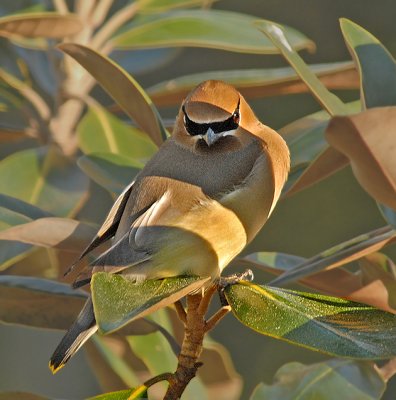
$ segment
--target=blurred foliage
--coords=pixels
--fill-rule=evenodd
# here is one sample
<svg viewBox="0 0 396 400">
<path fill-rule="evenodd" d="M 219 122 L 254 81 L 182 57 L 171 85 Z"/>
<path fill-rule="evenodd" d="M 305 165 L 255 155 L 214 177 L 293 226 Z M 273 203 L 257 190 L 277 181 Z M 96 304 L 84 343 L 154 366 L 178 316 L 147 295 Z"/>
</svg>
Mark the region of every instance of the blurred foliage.
<svg viewBox="0 0 396 400">
<path fill-rule="evenodd" d="M 396 64 L 391 54 L 373 35 L 348 19 L 341 19 L 341 31 L 353 61 L 308 66 L 297 52 L 302 49 L 314 50 L 314 43 L 295 29 L 243 14 L 211 9 L 208 0 L 56 1 L 46 10 L 44 2 L 24 1 L 0 6 L 0 97 L 0 289 L 2 322 L 46 329 L 67 329 L 77 314 L 87 295 L 58 282 L 101 224 L 105 207 L 128 185 L 169 134 L 161 113 L 164 108 L 180 103 L 188 91 L 203 79 L 220 79 L 230 82 L 249 99 L 310 91 L 325 110 L 291 122 L 280 130 L 291 150 L 292 170 L 278 211 L 235 264 L 255 267 L 278 277 L 269 285 L 261 286 L 243 282 L 227 289 L 226 295 L 237 319 L 257 332 L 350 360 L 331 359 L 314 365 L 286 364 L 278 371 L 273 385 L 259 383 L 251 399 L 337 398 L 381 399 L 387 382 L 396 371 L 392 360 L 383 365 L 357 359 L 390 359 L 395 356 L 396 315 L 394 250 L 396 210 Z M 144 282 L 140 288 L 114 276 L 96 274 L 92 285 L 96 316 L 102 332 L 118 332 L 103 338 L 97 336 L 87 347 L 91 365 L 104 391 L 111 387 L 112 392 L 94 399 L 130 399 L 143 397 L 147 387 L 137 385 L 151 375 L 162 373 L 164 365 L 172 369 L 182 329 L 169 305 L 203 283 L 195 278 L 168 280 L 153 297 L 147 288 L 158 287 L 158 282 Z M 282 54 L 292 68 L 209 71 L 159 82 L 145 91 L 129 72 L 160 68 L 172 59 L 173 49 L 180 46 L 203 47 L 250 54 Z M 204 370 L 190 385 L 183 398 L 218 399 L 238 399 L 242 384 L 224 347 L 206 337 Z M 265 234 L 268 229 L 282 237 L 287 236 L 285 218 L 292 221 L 304 214 L 307 204 L 318 203 L 326 190 L 331 194 L 322 202 L 327 209 L 311 226 L 299 240 L 309 242 L 325 236 L 333 239 L 333 246 L 305 259 L 302 249 L 278 247 L 280 252 L 265 252 L 271 247 Z M 351 215 L 351 224 L 360 235 L 350 238 L 351 227 L 335 218 L 337 200 L 354 188 L 359 219 Z M 328 89 L 360 89 L 360 101 L 346 104 Z M 319 294 L 288 290 L 274 286 L 294 281 Z M 37 399 L 45 397 L 16 392 L 0 394 L 0 398 Z M 110 104 L 92 90 L 98 82 L 116 104 Z M 162 389 L 149 388 L 149 398 L 159 398 Z M 364 230 L 375 219 L 372 231 Z M 154 311 L 147 319 L 136 319 Z"/>
</svg>

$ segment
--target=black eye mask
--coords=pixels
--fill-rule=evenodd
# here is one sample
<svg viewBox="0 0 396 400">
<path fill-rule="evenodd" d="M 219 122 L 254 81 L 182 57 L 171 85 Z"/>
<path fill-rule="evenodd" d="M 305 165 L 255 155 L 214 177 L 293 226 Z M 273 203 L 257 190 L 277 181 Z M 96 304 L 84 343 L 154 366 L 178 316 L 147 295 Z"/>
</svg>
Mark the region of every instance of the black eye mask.
<svg viewBox="0 0 396 400">
<path fill-rule="evenodd" d="M 208 123 L 197 123 L 191 120 L 186 113 L 184 105 L 182 106 L 182 110 L 184 114 L 184 122 L 186 129 L 189 134 L 193 136 L 200 135 L 205 135 L 208 129 L 211 128 L 215 134 L 219 134 L 223 132 L 230 131 L 237 129 L 239 125 L 240 116 L 239 111 L 239 107 L 240 101 L 238 101 L 237 107 L 231 117 L 223 121 Z"/>
</svg>

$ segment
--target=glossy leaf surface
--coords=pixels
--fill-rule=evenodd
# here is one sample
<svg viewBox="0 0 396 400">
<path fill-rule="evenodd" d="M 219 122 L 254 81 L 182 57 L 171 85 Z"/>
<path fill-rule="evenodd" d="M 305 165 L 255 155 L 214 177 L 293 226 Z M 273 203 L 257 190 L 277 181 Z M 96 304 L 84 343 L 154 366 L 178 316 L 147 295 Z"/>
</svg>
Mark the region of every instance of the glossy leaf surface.
<svg viewBox="0 0 396 400">
<path fill-rule="evenodd" d="M 170 278 L 162 280 L 147 280 L 141 283 L 137 284 L 122 277 L 123 276 L 101 272 L 93 275 L 91 286 L 96 320 L 100 331 L 104 333 L 108 333 L 116 330 L 135 319 L 140 318 L 158 309 L 166 306 L 172 304 L 189 293 L 200 288 L 207 279 L 202 279 L 195 277 L 188 277 Z"/>
<path fill-rule="evenodd" d="M 362 359 L 371 359 L 390 358 L 396 355 L 394 344 L 396 336 L 396 316 L 372 307 L 338 298 L 283 289 L 266 286 L 259 286 L 243 281 L 239 284 L 233 285 L 225 289 L 226 296 L 234 314 L 241 322 L 257 332 L 325 353 L 338 356 Z"/>
</svg>

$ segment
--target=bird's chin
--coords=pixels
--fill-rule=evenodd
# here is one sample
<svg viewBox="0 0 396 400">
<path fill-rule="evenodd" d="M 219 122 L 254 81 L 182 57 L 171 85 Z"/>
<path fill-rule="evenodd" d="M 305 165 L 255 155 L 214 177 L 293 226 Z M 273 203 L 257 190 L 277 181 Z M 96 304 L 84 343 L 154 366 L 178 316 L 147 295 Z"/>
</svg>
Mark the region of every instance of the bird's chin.
<svg viewBox="0 0 396 400">
<path fill-rule="evenodd" d="M 218 139 L 212 144 L 209 146 L 205 140 L 201 138 L 196 141 L 195 148 L 196 152 L 202 153 L 221 152 L 229 152 L 238 150 L 241 146 L 240 141 L 234 136 L 223 136 Z"/>
</svg>

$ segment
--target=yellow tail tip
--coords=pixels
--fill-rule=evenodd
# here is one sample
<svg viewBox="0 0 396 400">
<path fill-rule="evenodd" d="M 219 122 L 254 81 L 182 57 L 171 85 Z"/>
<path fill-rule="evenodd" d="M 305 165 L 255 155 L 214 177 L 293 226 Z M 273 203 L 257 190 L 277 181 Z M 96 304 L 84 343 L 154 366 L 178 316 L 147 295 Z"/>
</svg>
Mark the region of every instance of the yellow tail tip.
<svg viewBox="0 0 396 400">
<path fill-rule="evenodd" d="M 50 360 L 48 366 L 54 376 L 59 370 L 63 368 L 65 364 L 61 364 L 57 367 L 54 366 Z"/>
</svg>

